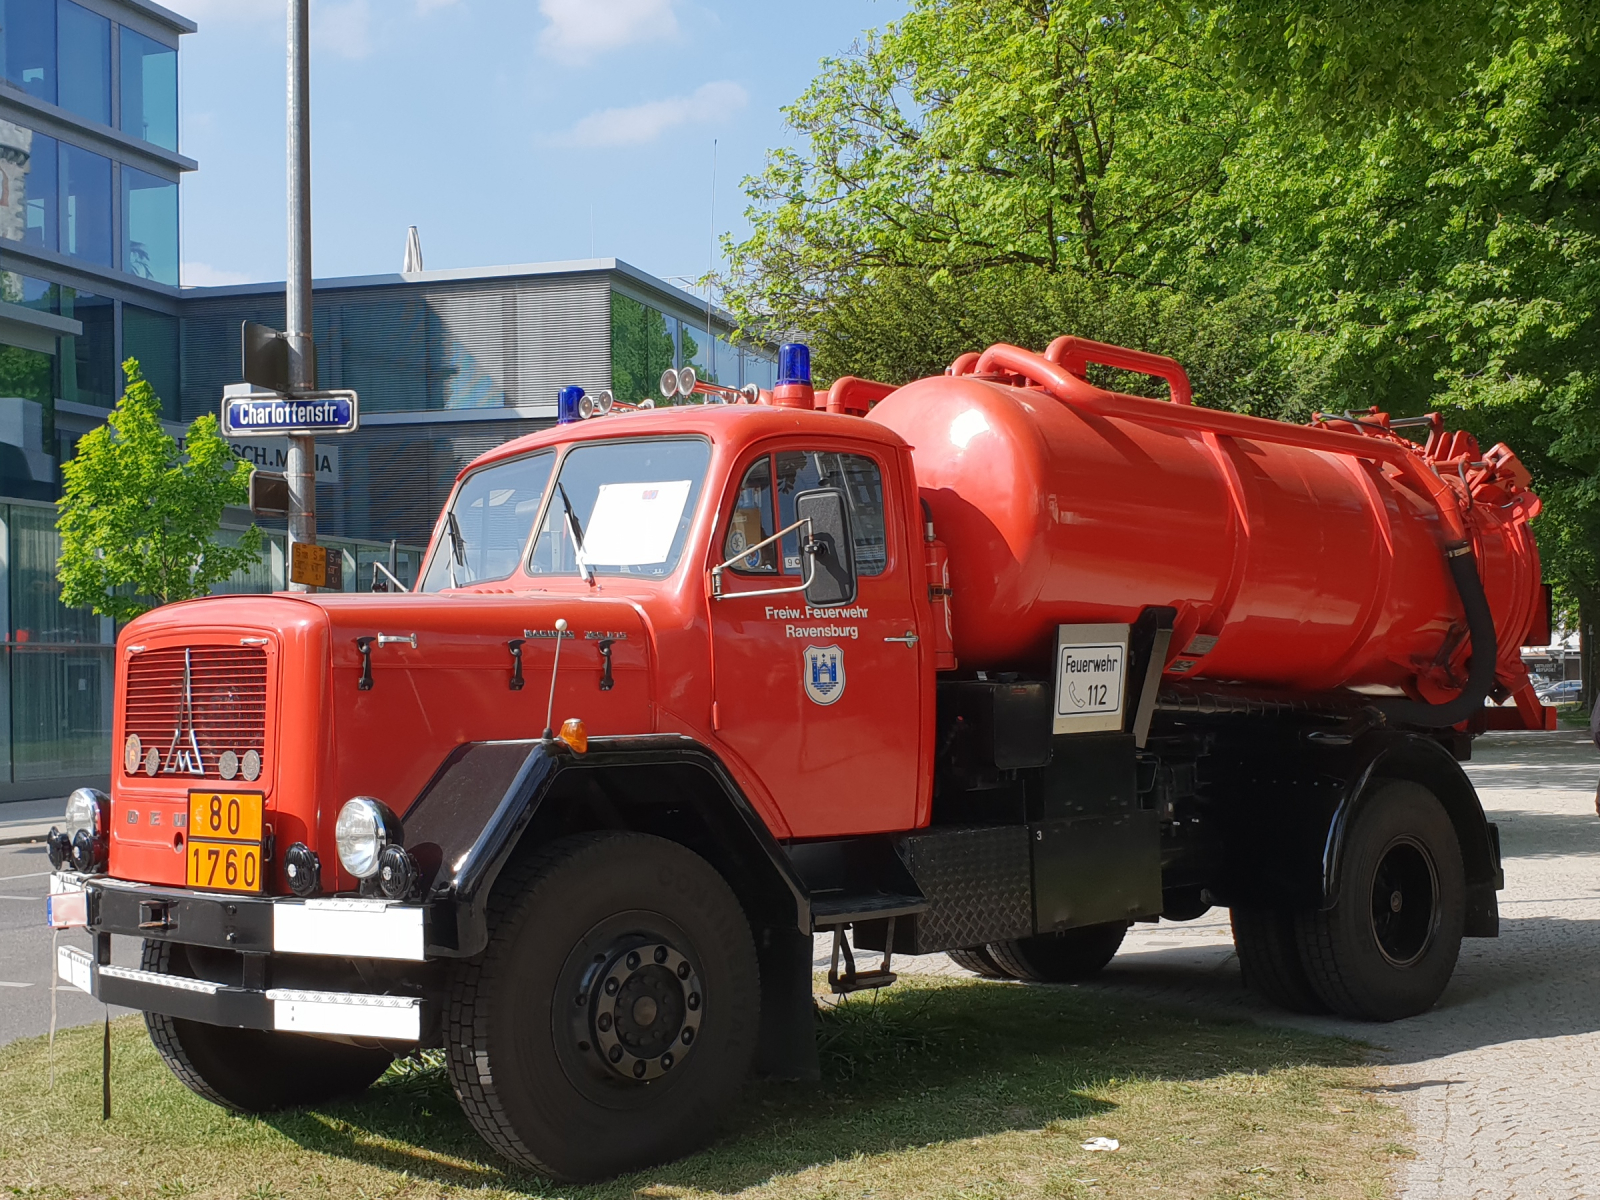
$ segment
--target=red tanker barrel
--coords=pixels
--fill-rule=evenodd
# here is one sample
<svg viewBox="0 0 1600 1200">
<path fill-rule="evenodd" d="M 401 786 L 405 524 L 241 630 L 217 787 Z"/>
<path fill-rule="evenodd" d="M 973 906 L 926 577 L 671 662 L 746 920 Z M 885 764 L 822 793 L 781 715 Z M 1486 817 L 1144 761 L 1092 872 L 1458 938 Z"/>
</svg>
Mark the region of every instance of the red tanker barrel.
<svg viewBox="0 0 1600 1200">
<path fill-rule="evenodd" d="M 1468 650 L 1463 606 L 1446 566 L 1437 501 L 1401 480 L 1402 470 L 1371 458 L 1185 427 L 1185 413 L 1202 425 L 1207 411 L 1117 396 L 1116 416 L 1058 400 L 1046 391 L 967 376 L 920 379 L 879 403 L 870 415 L 911 443 L 920 490 L 949 549 L 956 653 L 963 669 L 1047 668 L 1056 624 L 1134 620 L 1147 604 L 1179 609 L 1167 675 L 1309 692 L 1341 687 L 1397 689 L 1436 703 L 1463 686 Z M 1500 681 L 1513 690 L 1526 679 L 1517 651 L 1534 616 L 1539 577 L 1537 553 L 1525 521 L 1537 511 L 1537 499 L 1524 491 L 1504 508 L 1475 503 L 1465 517 L 1499 635 Z M 1306 433 L 1299 427 L 1250 422 L 1256 428 Z M 1392 442 L 1372 457 L 1395 456 Z"/>
</svg>

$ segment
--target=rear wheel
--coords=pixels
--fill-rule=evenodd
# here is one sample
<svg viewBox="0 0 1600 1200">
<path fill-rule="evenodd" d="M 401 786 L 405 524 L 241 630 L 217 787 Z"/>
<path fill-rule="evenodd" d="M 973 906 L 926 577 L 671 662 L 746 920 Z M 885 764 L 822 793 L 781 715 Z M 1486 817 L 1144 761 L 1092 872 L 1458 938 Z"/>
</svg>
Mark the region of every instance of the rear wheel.
<svg viewBox="0 0 1600 1200">
<path fill-rule="evenodd" d="M 1313 987 L 1302 964 L 1297 943 L 1294 912 L 1286 908 L 1232 908 L 1230 912 L 1233 939 L 1240 962 L 1245 986 L 1276 1006 L 1297 1013 L 1325 1013 L 1329 1008 Z"/>
<path fill-rule="evenodd" d="M 1040 982 L 1061 983 L 1082 981 L 1095 975 L 1114 957 L 1126 934 L 1128 922 L 1121 921 L 1060 932 L 992 943 L 987 948 L 994 962 L 1014 978 Z"/>
<path fill-rule="evenodd" d="M 601 1178 L 682 1156 L 707 1140 L 747 1076 L 755 1048 L 760 1006 L 757 962 L 750 929 L 736 896 L 707 862 L 674 842 L 636 833 L 604 833 L 564 839 L 507 870 L 490 905 L 490 943 L 482 955 L 459 966 L 452 983 L 446 1058 L 456 1095 L 476 1129 L 503 1156 L 539 1172 L 571 1181 Z"/>
<path fill-rule="evenodd" d="M 1392 780 L 1379 786 L 1363 805 L 1342 847 L 1343 866 L 1337 901 L 1329 911 L 1297 914 L 1296 928 L 1301 958 L 1313 988 L 1334 1011 L 1356 1019 L 1387 1021 L 1417 1015 L 1434 1006 L 1446 986 L 1457 962 L 1465 919 L 1466 893 L 1461 850 L 1453 825 L 1436 797 L 1419 783 Z"/>
<path fill-rule="evenodd" d="M 176 1077 L 196 1094 L 220 1106 L 240 1113 L 257 1113 L 316 1104 L 364 1092 L 390 1066 L 394 1056 L 388 1050 L 363 1048 L 298 1034 L 217 1026 L 146 1012 L 145 1021 L 154 1045 Z M 167 974 L 191 976 L 182 945 L 146 940 L 142 955 L 142 969 Z"/>
<path fill-rule="evenodd" d="M 953 962 L 960 967 L 983 977 L 993 979 L 1008 979 L 1013 977 L 995 961 L 984 945 L 970 948 L 950 950 L 946 952 Z"/>
</svg>

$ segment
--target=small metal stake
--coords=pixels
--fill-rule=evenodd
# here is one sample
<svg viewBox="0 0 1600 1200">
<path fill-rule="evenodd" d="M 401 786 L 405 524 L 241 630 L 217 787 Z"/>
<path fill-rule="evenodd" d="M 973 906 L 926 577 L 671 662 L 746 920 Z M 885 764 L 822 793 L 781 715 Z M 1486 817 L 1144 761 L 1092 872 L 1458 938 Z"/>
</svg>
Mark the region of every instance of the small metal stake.
<svg viewBox="0 0 1600 1200">
<path fill-rule="evenodd" d="M 111 1036 L 109 1018 L 109 1007 L 106 1007 L 103 1041 L 102 1098 L 103 1102 L 102 1121 L 111 1120 Z"/>
</svg>

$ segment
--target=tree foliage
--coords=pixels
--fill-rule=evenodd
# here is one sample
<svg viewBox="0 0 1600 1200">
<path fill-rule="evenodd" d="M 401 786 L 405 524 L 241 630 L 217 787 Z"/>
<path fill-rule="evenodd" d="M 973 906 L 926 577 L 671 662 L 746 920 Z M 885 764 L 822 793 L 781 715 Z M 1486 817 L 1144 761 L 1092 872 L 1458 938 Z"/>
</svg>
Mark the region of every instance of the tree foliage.
<svg viewBox="0 0 1600 1200">
<path fill-rule="evenodd" d="M 190 424 L 183 447 L 160 426 L 161 403 L 133 358 L 123 364 L 128 386 L 106 423 L 82 437 L 74 457 L 63 464 L 64 493 L 57 525 L 63 544 L 58 567 L 62 601 L 69 606 L 88 606 L 100 615 L 125 622 L 158 605 L 201 596 L 259 558 L 261 535 L 253 526 L 231 547 L 216 542 L 224 506 L 247 503 L 250 466 L 237 458 L 220 435 L 216 416 L 206 413 Z"/>
</svg>

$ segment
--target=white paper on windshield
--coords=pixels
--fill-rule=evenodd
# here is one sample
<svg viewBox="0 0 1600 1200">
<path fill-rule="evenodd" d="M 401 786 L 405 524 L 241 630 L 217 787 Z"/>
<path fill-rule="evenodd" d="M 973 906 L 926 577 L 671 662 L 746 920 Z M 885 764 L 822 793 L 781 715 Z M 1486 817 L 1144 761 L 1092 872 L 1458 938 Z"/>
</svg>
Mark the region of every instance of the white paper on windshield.
<svg viewBox="0 0 1600 1200">
<path fill-rule="evenodd" d="M 600 486 L 596 502 L 583 533 L 584 559 L 587 563 L 624 566 L 662 563 L 668 559 L 690 491 L 691 480 L 605 484 Z"/>
</svg>

